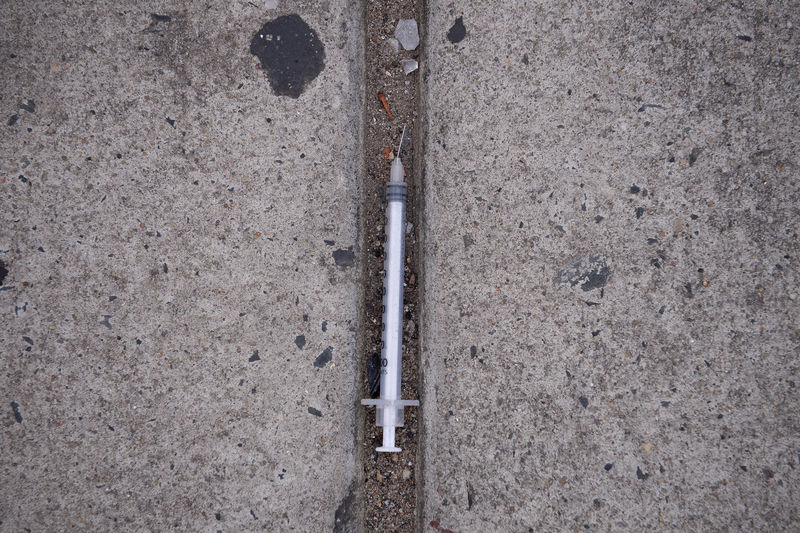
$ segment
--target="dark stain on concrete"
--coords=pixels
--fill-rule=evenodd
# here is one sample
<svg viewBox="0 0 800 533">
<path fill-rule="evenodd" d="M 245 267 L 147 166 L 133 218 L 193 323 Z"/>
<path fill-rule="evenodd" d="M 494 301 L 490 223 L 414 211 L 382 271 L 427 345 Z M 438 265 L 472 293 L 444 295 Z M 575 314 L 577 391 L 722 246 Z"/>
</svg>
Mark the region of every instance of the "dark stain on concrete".
<svg viewBox="0 0 800 533">
<path fill-rule="evenodd" d="M 691 151 L 689 157 L 689 166 L 693 166 L 702 151 L 702 149 L 697 147 L 694 147 Z"/>
<path fill-rule="evenodd" d="M 452 43 L 457 43 L 461 41 L 465 38 L 466 34 L 466 29 L 463 22 L 463 16 L 459 16 L 455 21 L 453 25 L 449 30 L 447 34 L 447 39 Z"/>
<path fill-rule="evenodd" d="M 21 423 L 23 422 L 23 418 L 20 411 L 19 405 L 17 402 L 11 401 L 13 402 L 10 402 L 15 419 L 17 423 Z"/>
<path fill-rule="evenodd" d="M 344 267 L 350 267 L 354 266 L 355 262 L 354 252 L 350 250 L 339 249 L 339 250 L 334 251 L 332 255 L 337 266 Z"/>
<path fill-rule="evenodd" d="M 329 346 L 314 360 L 313 366 L 317 368 L 324 368 L 332 359 L 333 347 Z"/>
<path fill-rule="evenodd" d="M 35 113 L 36 111 L 36 104 L 34 100 L 28 99 L 29 100 L 24 100 L 19 103 L 19 108 L 28 112 L 29 113 Z"/>
<path fill-rule="evenodd" d="M 298 348 L 301 349 L 303 348 L 306 342 L 305 336 L 303 335 L 298 335 L 295 340 L 295 343 Z"/>
<path fill-rule="evenodd" d="M 357 507 L 357 488 L 355 483 L 352 483 L 348 489 L 347 495 L 343 499 L 335 512 L 333 529 L 333 533 L 348 533 L 357 530 L 357 526 L 359 511 Z"/>
<path fill-rule="evenodd" d="M 264 24 L 251 40 L 250 52 L 258 57 L 262 67 L 267 73 L 272 90 L 276 95 L 297 98 L 302 94 L 309 82 L 316 78 L 324 68 L 324 46 L 313 29 L 298 15 L 293 14 L 279 17 Z"/>
<path fill-rule="evenodd" d="M 322 412 L 317 409 L 314 408 L 310 406 L 307 409 L 309 414 L 311 414 L 314 416 L 320 417 L 322 416 Z"/>
<path fill-rule="evenodd" d="M 248 362 L 255 362 L 260 360 L 258 350 L 255 350 L 251 356 L 248 360 Z"/>
<path fill-rule="evenodd" d="M 0 285 L 4 284 L 5 279 L 9 272 L 5 263 L 6 262 L 0 261 Z"/>
<path fill-rule="evenodd" d="M 612 272 L 604 257 L 597 255 L 590 255 L 573 262 L 558 273 L 558 280 L 559 284 L 564 285 L 568 284 L 572 287 L 579 285 L 582 290 L 586 292 L 603 287 L 607 284 Z"/>
</svg>

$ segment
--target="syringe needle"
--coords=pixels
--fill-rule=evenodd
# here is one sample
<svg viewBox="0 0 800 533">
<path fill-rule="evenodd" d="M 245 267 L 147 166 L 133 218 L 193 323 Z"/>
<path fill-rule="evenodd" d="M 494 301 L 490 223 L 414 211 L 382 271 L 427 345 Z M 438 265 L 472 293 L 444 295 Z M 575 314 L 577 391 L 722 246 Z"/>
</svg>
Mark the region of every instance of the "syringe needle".
<svg viewBox="0 0 800 533">
<path fill-rule="evenodd" d="M 381 358 L 380 399 L 370 399 L 362 400 L 362 405 L 376 405 L 376 424 L 383 428 L 383 443 L 376 451 L 383 452 L 398 452 L 402 450 L 396 446 L 396 428 L 404 425 L 404 407 L 420 405 L 417 400 L 401 400 L 403 292 L 403 278 L 406 196 L 407 185 L 404 181 L 404 169 L 399 157 L 406 131 L 404 127 L 396 157 L 391 166 L 390 181 L 387 185 L 387 196 L 384 290 L 383 303 L 383 329 Z"/>
<path fill-rule="evenodd" d="M 401 136 L 399 144 L 398 143 L 397 156 L 395 157 L 399 158 L 400 157 L 400 153 L 403 145 L 404 138 L 406 131 L 407 125 L 404 125 Z"/>
</svg>

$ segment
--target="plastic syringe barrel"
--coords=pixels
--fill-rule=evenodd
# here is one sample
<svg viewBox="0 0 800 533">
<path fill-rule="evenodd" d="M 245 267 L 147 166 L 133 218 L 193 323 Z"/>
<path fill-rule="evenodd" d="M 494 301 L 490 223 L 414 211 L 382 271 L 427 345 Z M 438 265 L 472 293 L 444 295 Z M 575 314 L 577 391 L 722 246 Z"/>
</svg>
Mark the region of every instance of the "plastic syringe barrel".
<svg viewBox="0 0 800 533">
<path fill-rule="evenodd" d="M 400 452 L 400 448 L 395 446 L 395 428 L 404 425 L 404 407 L 408 405 L 420 405 L 417 400 L 401 400 L 402 349 L 403 301 L 403 285 L 406 195 L 407 187 L 403 180 L 403 165 L 397 157 L 391 166 L 391 180 L 387 187 L 386 231 L 384 277 L 382 350 L 381 357 L 380 400 L 362 400 L 362 404 L 376 406 L 376 425 L 383 428 L 383 445 L 376 451 L 387 452 Z"/>
</svg>

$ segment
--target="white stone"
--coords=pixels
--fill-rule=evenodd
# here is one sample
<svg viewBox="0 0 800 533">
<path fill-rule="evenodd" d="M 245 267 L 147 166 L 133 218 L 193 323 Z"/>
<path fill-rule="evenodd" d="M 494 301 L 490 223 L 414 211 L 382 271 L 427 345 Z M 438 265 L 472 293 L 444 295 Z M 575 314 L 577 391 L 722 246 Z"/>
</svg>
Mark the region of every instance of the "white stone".
<svg viewBox="0 0 800 533">
<path fill-rule="evenodd" d="M 404 59 L 400 61 L 404 71 L 404 73 L 407 75 L 414 71 L 418 69 L 418 61 L 411 59 Z"/>
<path fill-rule="evenodd" d="M 395 36 L 398 40 L 405 50 L 415 50 L 419 44 L 419 35 L 417 23 L 414 19 L 400 19 L 396 27 Z"/>
</svg>

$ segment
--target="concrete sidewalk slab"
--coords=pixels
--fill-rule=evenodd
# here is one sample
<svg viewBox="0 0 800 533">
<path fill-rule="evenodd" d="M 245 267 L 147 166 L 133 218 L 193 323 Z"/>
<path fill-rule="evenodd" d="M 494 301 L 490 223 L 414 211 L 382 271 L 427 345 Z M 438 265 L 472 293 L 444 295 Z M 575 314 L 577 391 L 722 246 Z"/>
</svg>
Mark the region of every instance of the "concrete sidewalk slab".
<svg viewBox="0 0 800 533">
<path fill-rule="evenodd" d="M 795 3 L 685 2 L 431 2 L 429 6 L 426 100 L 423 353 L 424 493 L 423 526 L 426 531 L 790 530 L 800 525 L 797 507 L 800 473 L 797 374 L 800 345 L 798 241 L 800 193 L 798 63 L 800 10 Z"/>
<path fill-rule="evenodd" d="M 239 531 L 260 529 L 290 531 L 348 530 L 359 527 L 355 434 L 357 405 L 355 342 L 360 293 L 357 229 L 362 36 L 360 8 L 342 0 L 331 0 L 321 10 L 316 2 L 298 2 L 270 10 L 262 3 L 213 1 L 189 7 L 184 2 L 11 2 L 2 5 L 2 129 L 0 342 L 4 370 L 0 373 L 0 473 L 0 519 L 7 530 Z M 316 33 L 324 49 L 324 67 L 301 94 L 287 82 L 273 84 L 289 96 L 276 96 L 250 47 L 253 36 L 266 21 L 296 13 Z"/>
</svg>

